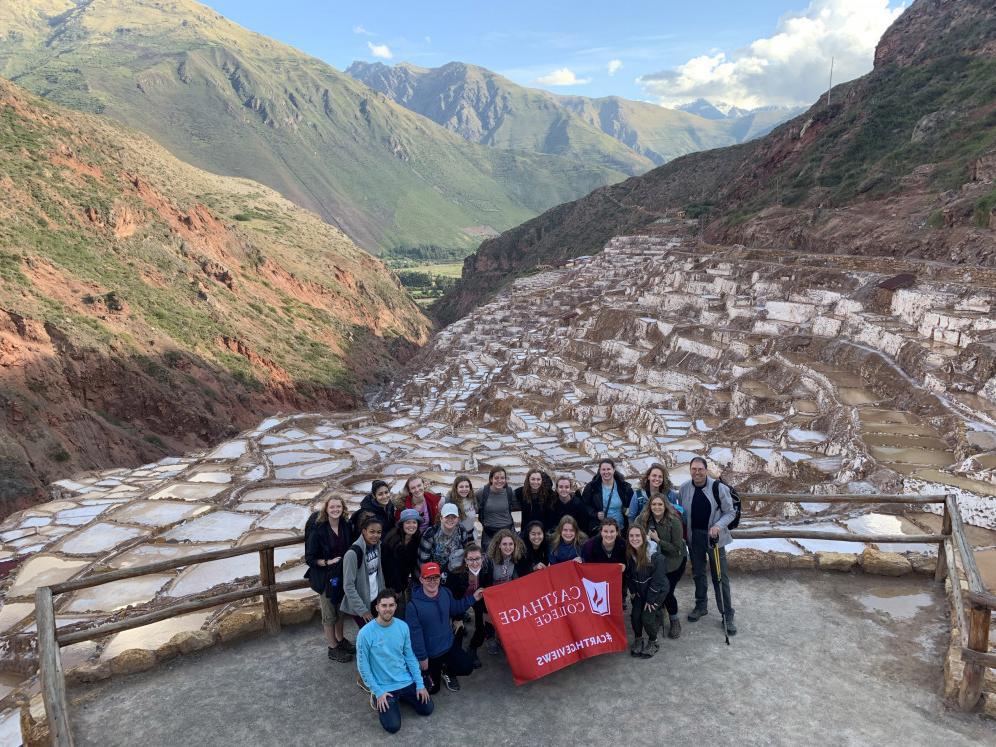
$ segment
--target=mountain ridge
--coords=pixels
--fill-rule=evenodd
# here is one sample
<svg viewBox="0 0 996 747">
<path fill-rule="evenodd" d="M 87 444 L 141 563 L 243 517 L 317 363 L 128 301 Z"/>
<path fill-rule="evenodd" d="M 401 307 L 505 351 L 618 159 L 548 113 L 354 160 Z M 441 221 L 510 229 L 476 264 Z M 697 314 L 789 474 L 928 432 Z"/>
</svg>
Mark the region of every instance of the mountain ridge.
<svg viewBox="0 0 996 747">
<path fill-rule="evenodd" d="M 433 69 L 402 62 L 392 66 L 378 62 L 354 61 L 345 71 L 373 89 L 471 141 L 496 147 L 526 149 L 545 153 L 570 154 L 578 158 L 598 161 L 634 176 L 692 151 L 737 143 L 766 131 L 779 122 L 779 114 L 772 112 L 750 112 L 741 120 L 729 117 L 723 121 L 706 119 L 694 114 L 615 96 L 597 98 L 558 94 L 519 85 L 497 73 L 477 65 L 454 61 Z"/>
<path fill-rule="evenodd" d="M 360 249 L 340 231 L 258 183 L 210 174 L 177 160 L 148 137 L 100 117 L 56 106 L 0 78 L 0 179 L 5 197 L 0 213 L 0 515 L 35 500 L 48 482 L 82 470 L 139 464 L 208 445 L 277 411 L 343 408 L 359 403 L 364 387 L 382 383 L 428 336 L 430 324 L 383 263 Z"/>
<path fill-rule="evenodd" d="M 653 230 L 654 221 L 674 222 L 689 219 L 705 241 L 812 252 L 902 255 L 965 265 L 996 263 L 992 230 L 996 227 L 996 71 L 996 8 L 983 0 L 916 0 L 880 39 L 871 74 L 833 88 L 830 106 L 823 100 L 761 139 L 734 146 L 687 155 L 641 176 L 597 190 L 576 201 L 559 206 L 485 243 L 465 261 L 462 278 L 433 310 L 443 323 L 454 320 L 518 275 L 537 266 L 599 251 L 613 235 Z"/>
<path fill-rule="evenodd" d="M 383 97 L 318 59 L 237 25 L 194 0 L 47 0 L 37 5 L 13 0 L 0 7 L 0 24 L 9 30 L 0 40 L 0 74 L 62 105 L 106 115 L 151 135 L 180 158 L 216 173 L 253 178 L 342 228 L 363 246 L 376 252 L 409 245 L 475 246 L 479 237 L 468 227 L 508 228 L 550 206 L 625 177 L 622 171 L 565 157 L 521 151 L 500 151 L 471 143 Z"/>
</svg>

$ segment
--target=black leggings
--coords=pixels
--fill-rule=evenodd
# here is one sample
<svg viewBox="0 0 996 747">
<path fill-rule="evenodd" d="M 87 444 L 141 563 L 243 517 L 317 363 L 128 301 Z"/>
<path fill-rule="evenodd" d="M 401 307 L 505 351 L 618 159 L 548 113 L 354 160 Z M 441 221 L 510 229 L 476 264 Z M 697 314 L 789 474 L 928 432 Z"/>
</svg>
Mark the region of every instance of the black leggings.
<svg viewBox="0 0 996 747">
<path fill-rule="evenodd" d="M 664 602 L 664 606 L 670 616 L 675 616 L 678 612 L 678 608 L 677 601 L 675 597 L 675 589 L 678 582 L 684 575 L 687 563 L 687 557 L 685 557 L 677 569 L 667 574 L 667 578 L 669 583 L 669 590 Z"/>
<path fill-rule="evenodd" d="M 483 600 L 480 600 L 471 607 L 474 613 L 474 630 L 469 643 L 469 650 L 476 650 L 482 646 L 486 638 L 494 636 L 494 629 L 491 624 L 484 621 L 485 609 Z M 457 639 L 461 646 L 466 634 L 466 628 L 463 626 L 457 634 Z"/>
</svg>

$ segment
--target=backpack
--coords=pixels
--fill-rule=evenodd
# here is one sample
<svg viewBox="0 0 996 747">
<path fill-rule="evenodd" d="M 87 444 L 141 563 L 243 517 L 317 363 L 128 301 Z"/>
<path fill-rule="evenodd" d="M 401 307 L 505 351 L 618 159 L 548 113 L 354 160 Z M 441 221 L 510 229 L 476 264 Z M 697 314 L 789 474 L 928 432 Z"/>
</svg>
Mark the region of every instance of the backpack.
<svg viewBox="0 0 996 747">
<path fill-rule="evenodd" d="M 714 498 L 718 506 L 721 506 L 719 485 L 722 484 L 726 486 L 730 493 L 735 513 L 735 517 L 726 528 L 731 530 L 736 529 L 739 525 L 741 517 L 741 499 L 737 490 L 732 486 L 720 479 L 714 480 L 712 489 Z"/>
</svg>

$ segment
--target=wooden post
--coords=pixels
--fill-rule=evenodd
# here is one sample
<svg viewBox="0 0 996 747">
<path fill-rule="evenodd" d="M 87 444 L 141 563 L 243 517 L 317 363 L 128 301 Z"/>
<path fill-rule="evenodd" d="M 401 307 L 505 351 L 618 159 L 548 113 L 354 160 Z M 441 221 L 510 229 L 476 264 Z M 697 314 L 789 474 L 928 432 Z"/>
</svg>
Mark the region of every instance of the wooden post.
<svg viewBox="0 0 996 747">
<path fill-rule="evenodd" d="M 56 641 L 56 629 L 52 593 L 50 587 L 41 587 L 36 590 L 36 621 L 40 663 L 39 667 L 42 681 L 42 692 L 52 745 L 56 747 L 73 747 L 73 740 L 69 725 L 67 698 L 59 645 Z"/>
<path fill-rule="evenodd" d="M 977 704 L 981 695 L 987 667 L 983 664 L 966 661 L 958 699 L 960 708 L 964 711 L 971 711 Z M 990 621 L 991 613 L 988 607 L 973 604 L 969 619 L 968 648 L 984 653 L 988 652 Z"/>
<path fill-rule="evenodd" d="M 942 542 L 939 546 L 935 576 L 935 581 L 943 581 L 947 574 L 946 564 L 955 560 L 952 558 L 948 558 L 946 552 L 946 543 Z M 944 504 L 941 532 L 941 534 L 950 537 L 952 530 L 951 518 L 946 500 Z"/>
<path fill-rule="evenodd" d="M 263 594 L 264 620 L 265 629 L 268 634 L 278 634 L 281 628 L 277 594 L 272 588 L 275 583 L 274 549 L 272 547 L 259 550 L 260 564 L 260 585 L 268 589 Z"/>
</svg>

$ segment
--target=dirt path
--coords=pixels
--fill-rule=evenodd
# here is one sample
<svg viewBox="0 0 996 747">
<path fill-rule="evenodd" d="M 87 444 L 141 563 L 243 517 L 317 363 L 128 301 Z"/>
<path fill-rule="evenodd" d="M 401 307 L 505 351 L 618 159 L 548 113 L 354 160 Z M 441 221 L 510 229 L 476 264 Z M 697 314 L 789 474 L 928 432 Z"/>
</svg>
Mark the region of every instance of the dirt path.
<svg viewBox="0 0 996 747">
<path fill-rule="evenodd" d="M 753 574 L 732 579 L 741 633 L 726 648 L 715 611 L 698 623 L 684 623 L 685 635 L 678 641 L 665 640 L 656 659 L 638 662 L 627 655 L 602 656 L 517 689 L 503 660 L 483 654 L 484 668 L 463 681 L 463 692 L 436 695 L 436 713 L 426 720 L 405 709 L 401 738 L 410 744 L 563 744 L 605 739 L 627 744 L 784 744 L 973 745 L 995 742 L 996 726 L 982 718 L 946 709 L 940 700 L 942 650 L 947 634 L 939 589 L 929 581 L 829 574 Z M 366 743 L 386 736 L 353 680 L 355 667 L 327 661 L 317 623 L 287 630 L 274 639 L 261 638 L 183 658 L 146 673 L 74 691 L 73 728 L 80 745 L 294 745 Z M 683 613 L 692 602 L 691 578 L 677 590 Z"/>
</svg>

